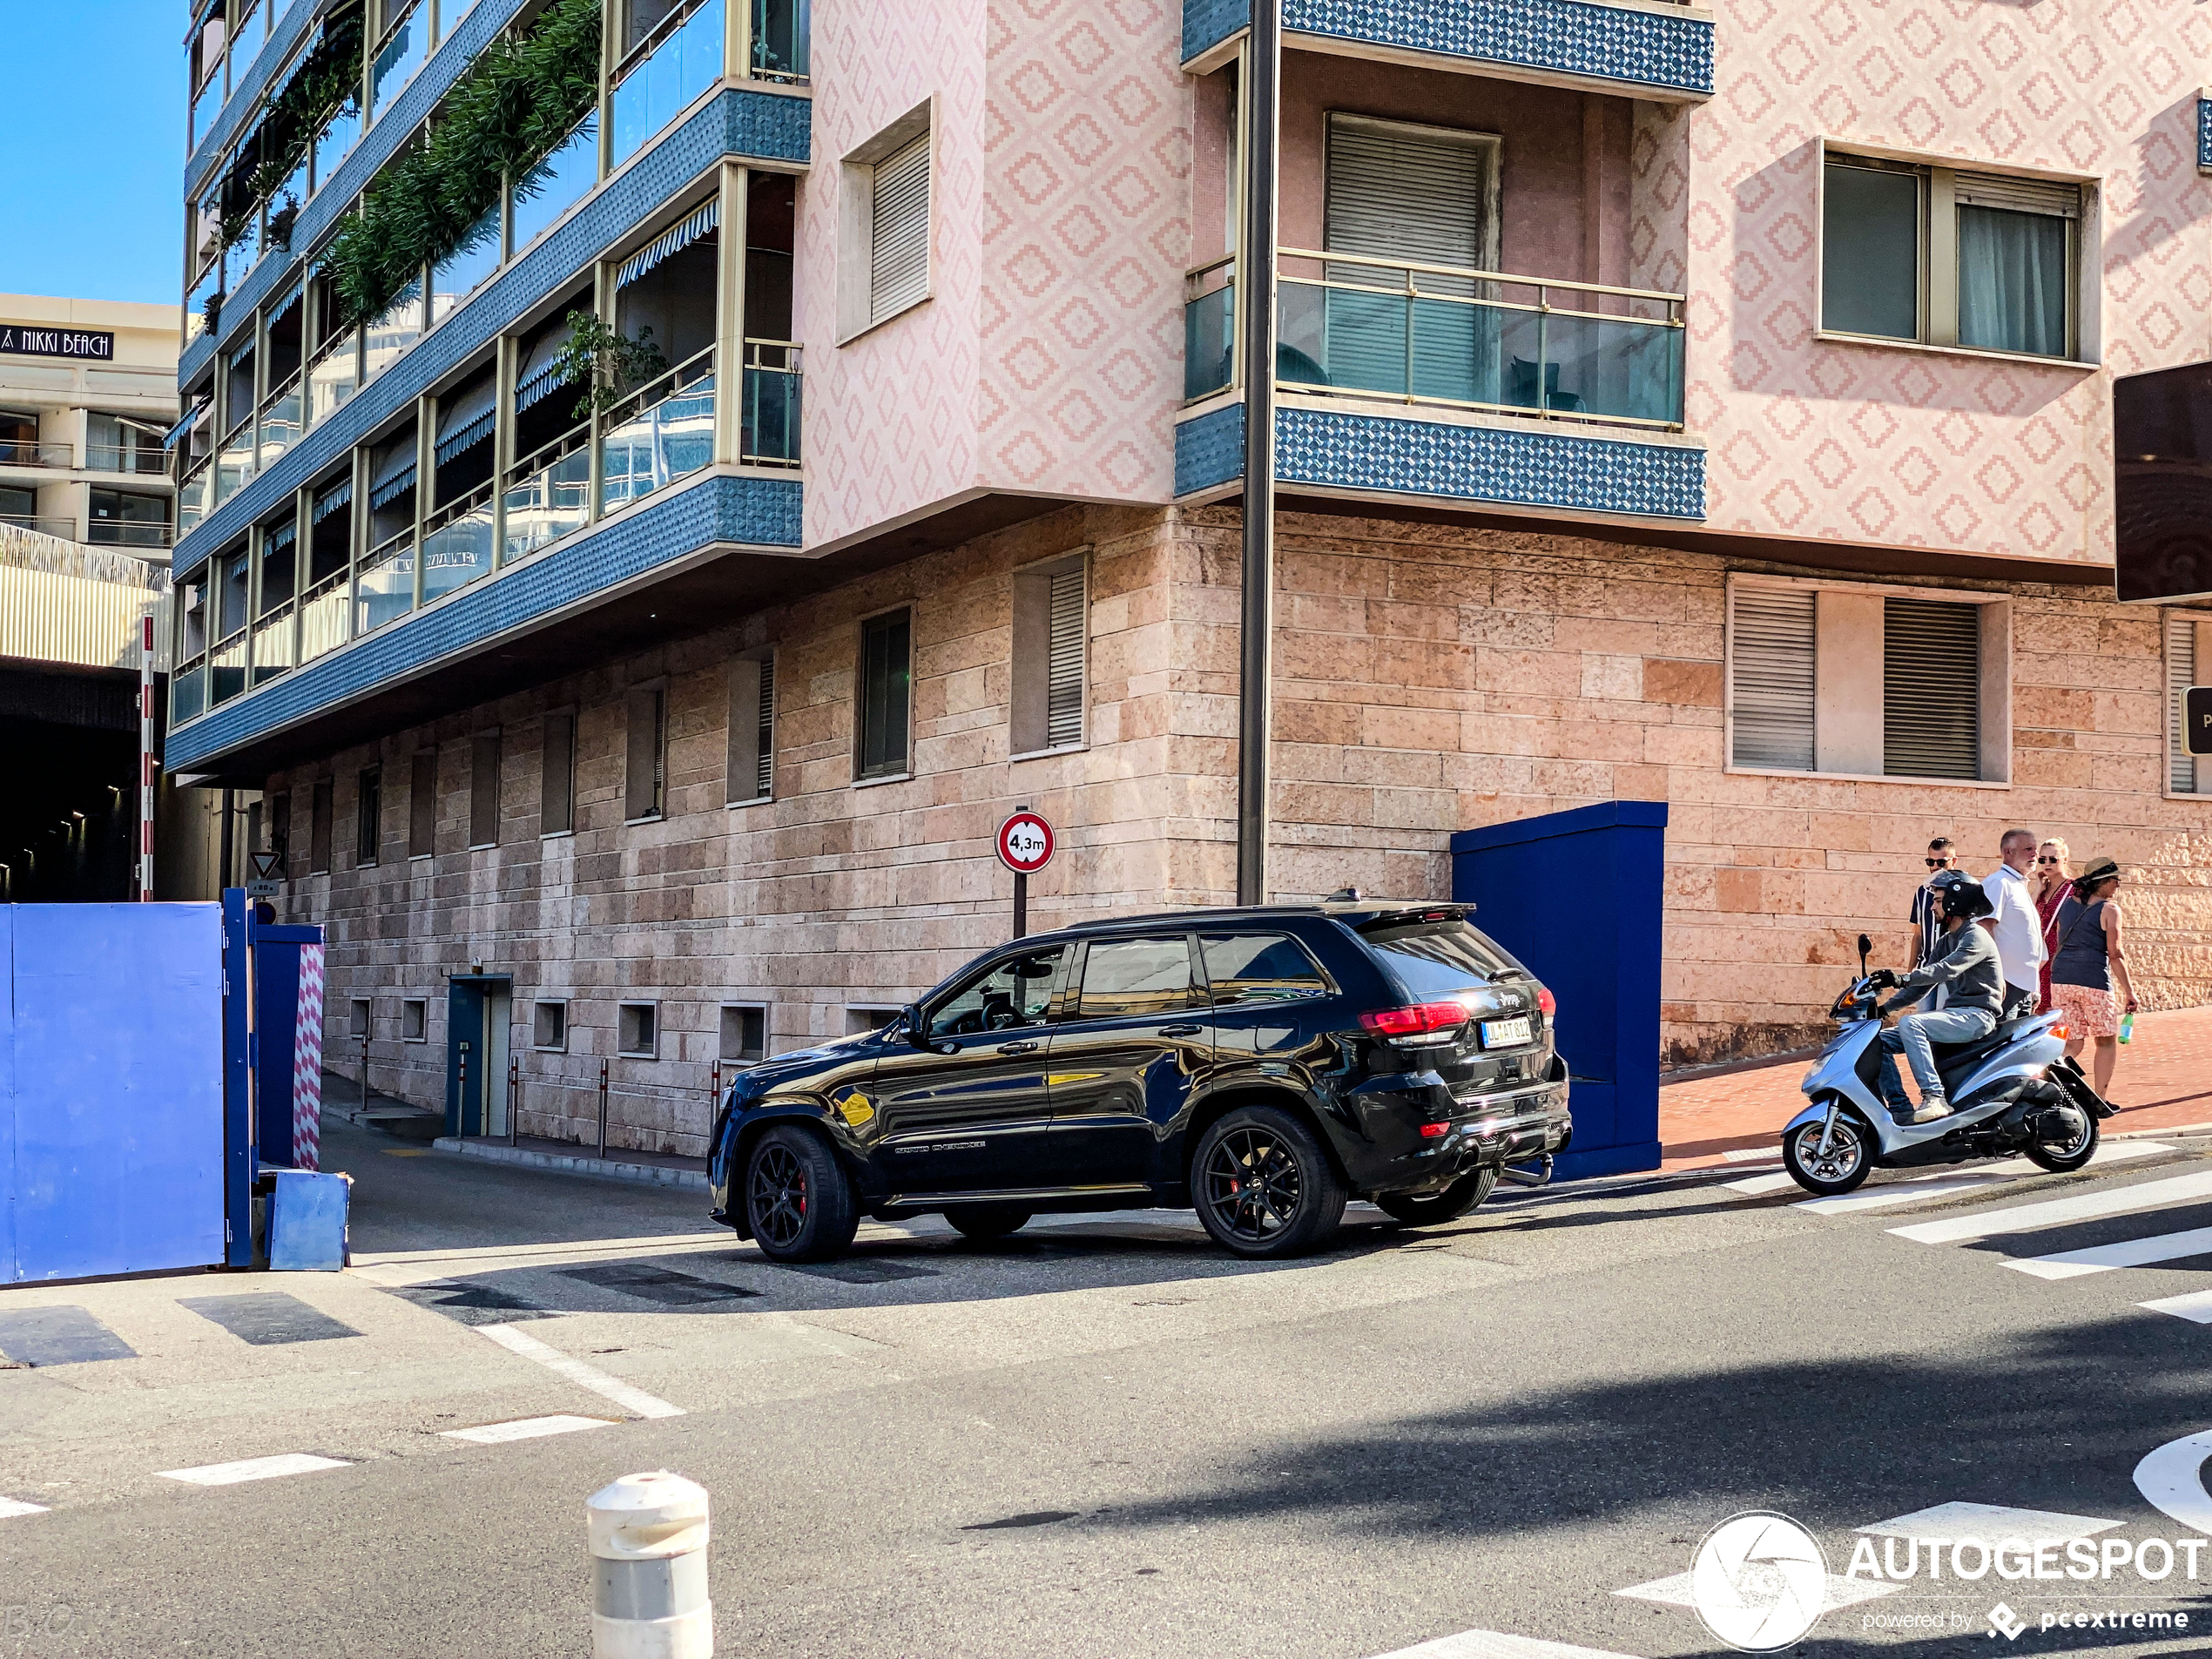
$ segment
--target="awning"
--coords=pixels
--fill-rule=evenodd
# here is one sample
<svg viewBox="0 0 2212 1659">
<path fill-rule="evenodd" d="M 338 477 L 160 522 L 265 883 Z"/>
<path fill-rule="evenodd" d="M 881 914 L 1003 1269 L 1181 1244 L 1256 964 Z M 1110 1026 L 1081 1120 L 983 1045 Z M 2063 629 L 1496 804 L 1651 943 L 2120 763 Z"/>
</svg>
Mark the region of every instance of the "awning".
<svg viewBox="0 0 2212 1659">
<path fill-rule="evenodd" d="M 315 497 L 312 509 L 313 523 L 319 524 L 334 514 L 349 505 L 352 496 L 352 480 L 348 477 L 341 480 Z"/>
<path fill-rule="evenodd" d="M 371 475 L 369 503 L 372 509 L 381 509 L 415 487 L 417 475 L 416 439 L 411 432 L 375 454 Z"/>
<path fill-rule="evenodd" d="M 518 380 L 516 401 L 516 412 L 526 411 L 566 382 L 559 372 L 558 354 L 570 338 L 570 329 L 558 324 L 548 328 L 535 345 Z"/>
<path fill-rule="evenodd" d="M 296 539 L 296 520 L 287 520 L 273 529 L 266 531 L 264 537 L 264 555 L 280 552 L 293 545 Z"/>
<path fill-rule="evenodd" d="M 186 437 L 195 424 L 207 415 L 207 405 L 199 404 L 188 410 L 178 422 L 169 429 L 163 439 L 162 447 L 165 449 L 173 449 L 177 444 Z"/>
<path fill-rule="evenodd" d="M 717 228 L 719 219 L 719 199 L 709 202 L 623 264 L 617 273 L 617 287 L 627 287 L 676 253 L 687 246 Z"/>
<path fill-rule="evenodd" d="M 452 395 L 441 398 L 435 455 L 436 465 L 442 467 L 492 435 L 496 409 L 496 383 L 493 376 L 487 373 L 466 385 Z"/>
</svg>

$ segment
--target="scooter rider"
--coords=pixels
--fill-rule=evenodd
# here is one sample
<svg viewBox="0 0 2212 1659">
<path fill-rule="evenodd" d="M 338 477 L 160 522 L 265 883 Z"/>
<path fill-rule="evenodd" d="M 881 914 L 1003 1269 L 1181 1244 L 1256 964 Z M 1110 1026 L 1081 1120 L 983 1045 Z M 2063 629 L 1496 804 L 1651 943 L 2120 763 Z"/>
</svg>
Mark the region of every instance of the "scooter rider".
<svg viewBox="0 0 2212 1659">
<path fill-rule="evenodd" d="M 1932 990 L 1942 990 L 1944 1007 L 1906 1015 L 1882 1035 L 1881 1088 L 1885 1101 L 1898 1123 L 1919 1125 L 1950 1114 L 1934 1053 L 1935 1044 L 1961 1044 L 1978 1041 L 1993 1032 L 2005 1003 L 2006 982 L 1998 951 L 1987 930 L 1973 924 L 1993 909 L 1982 886 L 1963 872 L 1946 872 L 1929 885 L 1941 904 L 1944 932 L 1928 959 L 1903 980 L 1886 968 L 1871 976 L 1876 986 L 1899 991 L 1882 1012 L 1888 1013 L 1915 1004 Z M 1912 1107 L 1889 1056 L 1903 1051 L 1921 1091 L 1919 1107 Z"/>
</svg>

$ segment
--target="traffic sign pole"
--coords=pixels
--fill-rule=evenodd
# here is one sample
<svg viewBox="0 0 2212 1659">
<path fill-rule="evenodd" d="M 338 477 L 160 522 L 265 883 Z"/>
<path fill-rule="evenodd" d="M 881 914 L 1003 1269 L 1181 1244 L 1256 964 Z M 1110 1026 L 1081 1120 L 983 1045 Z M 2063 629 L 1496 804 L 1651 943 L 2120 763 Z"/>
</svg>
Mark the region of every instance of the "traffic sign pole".
<svg viewBox="0 0 2212 1659">
<path fill-rule="evenodd" d="M 1016 871 L 1014 877 L 1014 901 L 1012 936 L 1016 939 L 1026 936 L 1028 930 L 1028 875 Z"/>
</svg>

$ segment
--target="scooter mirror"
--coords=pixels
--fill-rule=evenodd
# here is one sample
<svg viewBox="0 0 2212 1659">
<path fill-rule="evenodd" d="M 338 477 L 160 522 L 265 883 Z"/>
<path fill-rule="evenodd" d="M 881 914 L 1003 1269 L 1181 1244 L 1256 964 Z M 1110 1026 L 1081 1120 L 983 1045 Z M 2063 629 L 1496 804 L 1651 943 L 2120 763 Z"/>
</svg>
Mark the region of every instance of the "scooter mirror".
<svg viewBox="0 0 2212 1659">
<path fill-rule="evenodd" d="M 1862 977 L 1865 975 L 1867 961 L 1871 952 L 1871 941 L 1868 935 L 1863 933 L 1858 938 L 1857 944 L 1860 962 Z"/>
</svg>

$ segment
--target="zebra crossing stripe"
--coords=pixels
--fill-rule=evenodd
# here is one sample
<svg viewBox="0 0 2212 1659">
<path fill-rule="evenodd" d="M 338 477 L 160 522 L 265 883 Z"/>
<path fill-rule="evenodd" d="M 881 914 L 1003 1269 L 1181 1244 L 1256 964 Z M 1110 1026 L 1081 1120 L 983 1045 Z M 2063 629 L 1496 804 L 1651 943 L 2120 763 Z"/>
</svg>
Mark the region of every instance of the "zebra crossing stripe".
<svg viewBox="0 0 2212 1659">
<path fill-rule="evenodd" d="M 1925 1244 L 1954 1243 L 2147 1210 L 2212 1197 L 2212 1172 L 2201 1172 L 2060 1199 L 1986 1211 L 1889 1230 L 1893 1235 Z"/>
<path fill-rule="evenodd" d="M 1633 1659 L 1633 1656 L 1528 1637 L 1479 1630 L 1470 1630 L 1375 1656 L 1379 1659 Z"/>
<path fill-rule="evenodd" d="M 2168 1298 L 2149 1300 L 2136 1305 L 2143 1309 L 2168 1314 L 2200 1324 L 2212 1324 L 2212 1291 L 2201 1291 Z"/>
<path fill-rule="evenodd" d="M 2106 1271 L 2212 1254 L 2212 1228 L 2202 1228 L 2045 1256 L 2006 1260 L 2002 1264 L 2006 1268 L 2047 1280 L 2060 1280 Z"/>
</svg>

